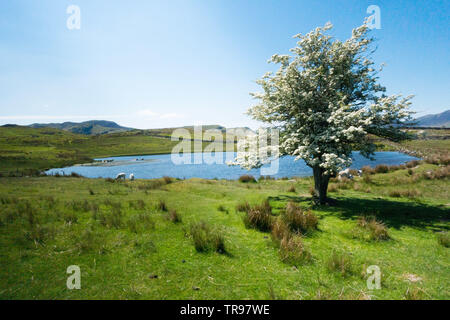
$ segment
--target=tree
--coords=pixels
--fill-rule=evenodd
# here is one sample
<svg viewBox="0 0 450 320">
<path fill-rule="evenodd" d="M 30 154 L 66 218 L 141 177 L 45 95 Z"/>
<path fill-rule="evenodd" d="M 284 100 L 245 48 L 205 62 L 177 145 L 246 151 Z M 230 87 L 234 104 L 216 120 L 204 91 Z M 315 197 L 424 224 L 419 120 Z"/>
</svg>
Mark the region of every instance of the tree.
<svg viewBox="0 0 450 320">
<path fill-rule="evenodd" d="M 396 141 L 408 138 L 407 133 L 401 131 L 402 126 L 411 124 L 413 112 L 409 110 L 411 96 L 403 98 L 399 95 L 385 96 L 386 89 L 378 83 L 378 74 L 382 68 L 375 70 L 372 58 L 374 39 L 368 36 L 369 28 L 365 24 L 353 30 L 351 38 L 345 41 L 338 40 L 327 34 L 332 27 L 329 22 L 323 27 L 319 27 L 307 34 L 293 36 L 298 39 L 297 46 L 290 50 L 292 55 L 273 55 L 269 61 L 280 65 L 278 71 L 266 73 L 257 83 L 262 86 L 263 92 L 250 94 L 260 102 L 247 111 L 255 119 L 266 123 L 280 132 L 279 155 L 294 155 L 297 159 L 303 159 L 313 170 L 315 186 L 315 198 L 321 205 L 327 201 L 328 180 L 352 162 L 351 154 L 352 150 L 359 150 L 363 156 L 370 158 L 374 155 L 375 145 L 369 138 L 369 134 Z M 256 153 L 238 157 L 235 164 L 248 168 L 261 166 L 264 162 Z"/>
</svg>

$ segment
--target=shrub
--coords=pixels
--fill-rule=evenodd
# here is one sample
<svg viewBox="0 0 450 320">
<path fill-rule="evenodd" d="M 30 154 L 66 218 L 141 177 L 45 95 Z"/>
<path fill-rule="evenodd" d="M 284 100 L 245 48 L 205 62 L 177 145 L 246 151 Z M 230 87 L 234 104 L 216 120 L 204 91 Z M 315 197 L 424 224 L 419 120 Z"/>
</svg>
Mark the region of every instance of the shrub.
<svg viewBox="0 0 450 320">
<path fill-rule="evenodd" d="M 375 173 L 388 173 L 389 171 L 389 167 L 387 165 L 383 164 L 380 164 L 376 166 L 374 170 L 375 170 Z"/>
<path fill-rule="evenodd" d="M 440 233 L 438 237 L 438 243 L 443 246 L 447 248 L 450 247 L 450 236 L 448 232 L 442 232 L 444 233 Z"/>
<path fill-rule="evenodd" d="M 331 256 L 330 257 L 327 262 L 327 266 L 328 270 L 335 272 L 339 272 L 342 276 L 346 276 L 352 273 L 352 260 L 350 254 L 342 252 L 333 251 Z"/>
<path fill-rule="evenodd" d="M 95 195 L 95 193 L 90 187 L 89 189 L 89 194 L 91 195 Z"/>
<path fill-rule="evenodd" d="M 245 174 L 247 175 L 243 175 L 239 177 L 239 181 L 244 183 L 248 183 L 250 182 L 255 183 L 256 181 L 256 179 L 251 175 Z"/>
<path fill-rule="evenodd" d="M 288 190 L 288 192 L 290 192 L 295 193 L 296 191 L 296 189 L 294 185 L 291 185 Z"/>
<path fill-rule="evenodd" d="M 182 222 L 182 218 L 181 217 L 177 212 L 176 210 L 170 210 L 167 215 L 168 220 L 172 221 L 174 223 L 180 223 Z"/>
<path fill-rule="evenodd" d="M 304 247 L 302 240 L 300 236 L 285 236 L 281 241 L 279 251 L 280 257 L 282 262 L 291 264 L 296 265 L 302 264 L 311 260 L 311 255 L 309 251 Z"/>
<path fill-rule="evenodd" d="M 318 223 L 318 219 L 311 211 L 305 212 L 298 206 L 293 202 L 289 202 L 286 207 L 283 215 L 281 216 L 291 231 L 295 232 L 306 233 L 315 229 L 317 229 Z"/>
<path fill-rule="evenodd" d="M 224 236 L 217 229 L 213 229 L 207 224 L 203 221 L 196 223 L 192 224 L 190 228 L 190 233 L 192 237 L 194 243 L 195 249 L 199 252 L 207 252 L 212 250 L 216 252 L 224 254 L 226 252 Z"/>
<path fill-rule="evenodd" d="M 267 200 L 260 205 L 256 205 L 249 210 L 244 217 L 244 223 L 247 228 L 254 228 L 264 232 L 271 230 L 272 220 L 272 208 Z"/>
</svg>

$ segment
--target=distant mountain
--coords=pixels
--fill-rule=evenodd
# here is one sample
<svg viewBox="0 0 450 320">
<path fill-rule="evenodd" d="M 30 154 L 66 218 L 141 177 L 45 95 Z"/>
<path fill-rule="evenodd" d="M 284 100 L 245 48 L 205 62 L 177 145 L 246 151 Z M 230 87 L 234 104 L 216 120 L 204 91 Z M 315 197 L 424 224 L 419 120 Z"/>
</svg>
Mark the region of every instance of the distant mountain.
<svg viewBox="0 0 450 320">
<path fill-rule="evenodd" d="M 123 127 L 114 122 L 110 121 L 102 120 L 92 120 L 79 123 L 72 122 L 56 123 L 50 123 L 44 124 L 36 123 L 29 126 L 35 128 L 40 128 L 47 127 L 59 129 L 67 131 L 74 133 L 88 135 L 94 135 L 110 133 L 119 132 L 123 132 L 133 130 L 132 128 Z"/>
<path fill-rule="evenodd" d="M 450 110 L 448 110 L 438 114 L 432 114 L 423 116 L 416 119 L 418 128 L 419 127 L 441 127 L 450 128 Z"/>
</svg>

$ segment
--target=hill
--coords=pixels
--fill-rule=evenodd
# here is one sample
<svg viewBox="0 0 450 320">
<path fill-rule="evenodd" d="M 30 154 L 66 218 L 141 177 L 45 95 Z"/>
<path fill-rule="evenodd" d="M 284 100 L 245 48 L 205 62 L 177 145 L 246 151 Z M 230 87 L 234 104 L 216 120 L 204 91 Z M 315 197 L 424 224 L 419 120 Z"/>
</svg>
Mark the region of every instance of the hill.
<svg viewBox="0 0 450 320">
<path fill-rule="evenodd" d="M 44 124 L 36 123 L 29 126 L 35 128 L 53 128 L 71 132 L 74 133 L 88 135 L 94 135 L 111 133 L 116 132 L 123 132 L 133 130 L 132 128 L 123 127 L 112 121 L 100 120 L 92 120 L 79 123 L 74 122 L 54 123 L 50 123 Z"/>
<path fill-rule="evenodd" d="M 448 110 L 438 114 L 432 114 L 423 116 L 416 119 L 418 124 L 415 126 L 422 127 L 441 127 L 450 128 L 450 110 Z"/>
<path fill-rule="evenodd" d="M 60 129 L 48 127 L 36 128 L 25 126 L 0 126 L 0 175 L 20 176 L 25 175 L 35 175 L 45 169 L 61 167 L 82 163 L 91 162 L 93 158 L 113 156 L 132 155 L 142 155 L 171 153 L 173 147 L 180 142 L 171 140 L 171 129 L 152 130 L 135 130 L 97 135 L 90 135 L 74 133 Z M 223 150 L 234 151 L 234 145 L 223 145 Z M 203 148 L 210 144 L 210 140 L 204 140 Z"/>
</svg>

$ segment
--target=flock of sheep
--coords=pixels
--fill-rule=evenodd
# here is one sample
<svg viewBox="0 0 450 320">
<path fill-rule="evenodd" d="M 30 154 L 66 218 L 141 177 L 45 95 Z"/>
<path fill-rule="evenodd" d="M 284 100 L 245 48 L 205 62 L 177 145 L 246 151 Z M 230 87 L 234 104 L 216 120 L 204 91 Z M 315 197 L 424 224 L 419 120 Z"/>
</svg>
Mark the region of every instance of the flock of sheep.
<svg viewBox="0 0 450 320">
<path fill-rule="evenodd" d="M 349 179 L 353 179 L 353 175 L 350 173 L 350 169 L 348 168 L 344 170 L 339 172 L 338 174 L 338 178 L 340 179 L 345 178 Z M 121 179 L 124 180 L 126 179 L 126 173 L 122 173 L 124 172 L 117 174 L 116 178 L 114 179 L 119 180 Z M 132 172 L 129 176 L 129 178 L 132 182 L 135 178 L 133 173 Z M 362 176 L 362 170 L 358 170 L 358 175 L 361 176 Z"/>
</svg>

